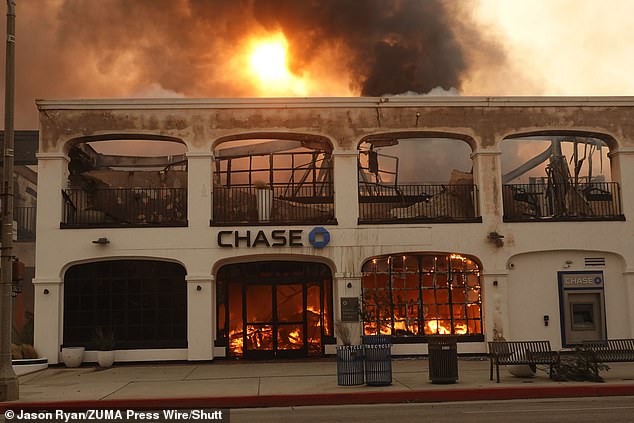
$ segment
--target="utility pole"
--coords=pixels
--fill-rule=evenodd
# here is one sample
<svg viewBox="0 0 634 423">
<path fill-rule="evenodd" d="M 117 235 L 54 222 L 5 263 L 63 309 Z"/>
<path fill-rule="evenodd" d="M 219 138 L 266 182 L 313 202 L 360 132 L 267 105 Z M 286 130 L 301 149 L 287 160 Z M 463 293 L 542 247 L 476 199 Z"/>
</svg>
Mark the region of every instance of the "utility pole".
<svg viewBox="0 0 634 423">
<path fill-rule="evenodd" d="M 2 203 L 2 234 L 0 252 L 0 381 L 0 401 L 10 401 L 19 399 L 19 388 L 18 381 L 12 366 L 11 351 L 12 318 L 12 283 L 13 242 L 14 158 L 14 106 L 15 54 L 15 18 L 16 0 L 7 0 L 7 30 L 6 53 L 5 90 L 5 118 L 3 156 L 3 171 L 1 199 Z"/>
</svg>

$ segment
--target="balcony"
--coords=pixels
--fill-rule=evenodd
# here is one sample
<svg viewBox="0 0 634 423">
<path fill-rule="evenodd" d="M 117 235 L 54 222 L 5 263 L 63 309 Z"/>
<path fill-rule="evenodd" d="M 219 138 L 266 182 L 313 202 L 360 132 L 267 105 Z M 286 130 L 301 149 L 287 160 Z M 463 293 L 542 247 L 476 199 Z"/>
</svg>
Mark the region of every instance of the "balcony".
<svg viewBox="0 0 634 423">
<path fill-rule="evenodd" d="M 61 228 L 89 228 L 112 227 L 156 227 L 187 226 L 187 190 L 183 188 L 106 188 L 89 190 L 75 189 L 67 189 L 62 191 L 63 199 L 63 212 Z"/>
<path fill-rule="evenodd" d="M 531 184 L 513 184 L 503 185 L 504 222 L 545 221 L 596 221 L 626 220 L 622 213 L 620 197 L 620 188 L 618 182 L 593 182 L 575 183 L 571 181 L 566 184 L 535 183 Z"/>
<path fill-rule="evenodd" d="M 334 213 L 334 203 L 332 185 L 328 183 L 320 184 L 316 183 L 311 185 L 294 186 L 286 184 L 275 185 L 269 188 L 260 188 L 253 186 L 215 186 L 213 194 L 213 213 L 212 226 L 296 224 L 336 224 Z"/>
<path fill-rule="evenodd" d="M 366 183 L 359 183 L 359 224 L 407 223 L 446 223 L 481 222 L 481 218 L 478 213 L 477 187 L 471 184 L 417 185 L 394 185 L 390 186 Z"/>
</svg>

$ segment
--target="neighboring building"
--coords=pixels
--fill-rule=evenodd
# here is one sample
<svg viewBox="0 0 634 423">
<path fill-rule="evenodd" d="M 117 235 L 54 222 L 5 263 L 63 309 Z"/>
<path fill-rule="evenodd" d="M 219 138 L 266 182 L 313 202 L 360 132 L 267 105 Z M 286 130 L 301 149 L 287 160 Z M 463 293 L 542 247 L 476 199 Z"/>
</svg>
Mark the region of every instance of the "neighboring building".
<svg viewBox="0 0 634 423">
<path fill-rule="evenodd" d="M 117 360 L 209 360 L 216 357 L 261 358 L 316 356 L 335 353 L 335 322 L 344 321 L 367 334 L 392 334 L 394 354 L 426 354 L 429 334 L 457 334 L 460 353 L 485 353 L 486 341 L 496 339 L 549 339 L 555 348 L 573 345 L 584 339 L 632 337 L 634 320 L 634 98 L 535 98 L 387 97 L 377 98 L 92 100 L 38 101 L 40 128 L 35 294 L 35 348 L 55 364 L 61 345 L 85 345 L 91 350 L 91 339 L 96 327 L 113 329 L 119 338 Z M 507 148 L 521 154 L 520 161 L 503 170 Z M 438 145 L 437 153 L 414 154 L 406 152 Z M 467 168 L 446 165 L 459 156 Z"/>
<path fill-rule="evenodd" d="M 25 265 L 23 279 L 18 282 L 14 290 L 13 315 L 13 327 L 17 333 L 26 333 L 27 338 L 30 337 L 34 302 L 32 281 L 35 271 L 35 232 L 37 197 L 37 174 L 36 170 L 37 160 L 35 156 L 38 146 L 38 131 L 17 130 L 14 134 L 15 159 L 14 176 L 14 233 L 13 256 Z M 4 138 L 4 131 L 0 131 L 0 143 Z M 0 156 L 0 169 L 2 166 L 2 160 Z"/>
</svg>

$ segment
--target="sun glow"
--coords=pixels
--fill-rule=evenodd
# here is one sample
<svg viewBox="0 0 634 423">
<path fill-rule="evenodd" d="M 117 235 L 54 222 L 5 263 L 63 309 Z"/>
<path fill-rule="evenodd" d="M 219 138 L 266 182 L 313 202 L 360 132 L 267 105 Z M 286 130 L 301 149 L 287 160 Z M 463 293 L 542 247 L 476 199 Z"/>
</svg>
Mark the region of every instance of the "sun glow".
<svg viewBox="0 0 634 423">
<path fill-rule="evenodd" d="M 282 33 L 275 34 L 277 35 L 262 39 L 254 39 L 251 43 L 248 56 L 249 66 L 250 72 L 255 79 L 262 95 L 306 95 L 306 82 L 289 71 L 288 66 L 288 42 Z"/>
</svg>

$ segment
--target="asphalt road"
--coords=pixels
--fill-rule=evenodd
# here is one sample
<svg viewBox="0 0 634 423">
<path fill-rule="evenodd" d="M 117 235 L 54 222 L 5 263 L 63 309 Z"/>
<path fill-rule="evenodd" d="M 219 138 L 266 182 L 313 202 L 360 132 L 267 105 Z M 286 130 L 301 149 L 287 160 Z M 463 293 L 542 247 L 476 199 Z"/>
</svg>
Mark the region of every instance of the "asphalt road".
<svg viewBox="0 0 634 423">
<path fill-rule="evenodd" d="M 343 423 L 360 422 L 379 422 L 402 423 L 416 422 L 433 423 L 453 423 L 457 422 L 480 423 L 547 423 L 551 422 L 562 423 L 595 423 L 599 422 L 622 423 L 634 423 L 634 397 L 602 397 L 594 398 L 520 400 L 488 402 L 468 402 L 413 404 L 395 404 L 295 407 L 248 409 L 231 409 L 231 423 L 269 423 L 339 422 Z"/>
</svg>

